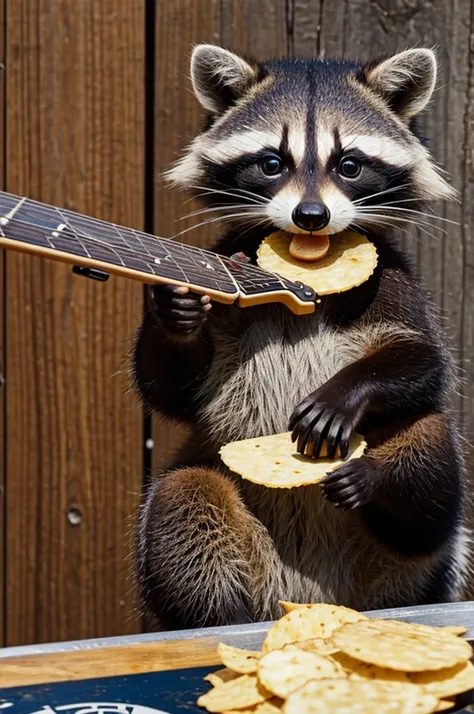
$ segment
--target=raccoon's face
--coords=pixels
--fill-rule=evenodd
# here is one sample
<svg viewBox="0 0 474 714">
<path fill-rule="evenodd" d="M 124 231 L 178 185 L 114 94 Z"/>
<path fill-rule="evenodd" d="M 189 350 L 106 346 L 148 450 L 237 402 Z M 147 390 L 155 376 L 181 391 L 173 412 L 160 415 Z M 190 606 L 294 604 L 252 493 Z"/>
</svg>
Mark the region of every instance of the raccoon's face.
<svg viewBox="0 0 474 714">
<path fill-rule="evenodd" d="M 337 233 L 349 227 L 358 229 L 404 225 L 418 216 L 417 212 L 426 201 L 450 197 L 454 192 L 440 175 L 427 150 L 414 132 L 414 119 L 430 100 L 436 80 L 436 61 L 432 51 L 425 49 L 408 50 L 387 59 L 367 64 L 318 60 L 286 60 L 259 64 L 212 45 L 200 45 L 194 49 L 191 62 L 191 78 L 196 96 L 211 116 L 208 128 L 196 138 L 168 175 L 174 182 L 200 196 L 220 216 L 236 224 L 261 225 L 268 230 L 278 228 L 294 232 Z"/>
</svg>

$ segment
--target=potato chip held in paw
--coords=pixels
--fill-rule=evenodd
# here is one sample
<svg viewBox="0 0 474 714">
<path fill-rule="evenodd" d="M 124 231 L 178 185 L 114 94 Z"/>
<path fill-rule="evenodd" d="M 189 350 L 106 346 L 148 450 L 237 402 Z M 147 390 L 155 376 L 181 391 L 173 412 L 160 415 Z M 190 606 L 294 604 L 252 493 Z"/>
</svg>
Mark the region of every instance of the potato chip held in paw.
<svg viewBox="0 0 474 714">
<path fill-rule="evenodd" d="M 419 688 L 411 689 L 409 685 L 399 684 L 398 688 L 389 687 L 388 685 L 373 681 L 355 681 L 344 679 L 336 680 L 315 680 L 308 682 L 290 695 L 283 705 L 283 714 L 428 714 L 434 711 L 438 703 L 437 696 L 425 693 Z"/>
<path fill-rule="evenodd" d="M 317 294 L 322 295 L 343 292 L 360 285 L 368 279 L 373 273 L 377 264 L 377 253 L 374 245 L 364 236 L 354 232 L 347 231 L 331 236 L 328 252 L 323 258 L 311 263 L 300 260 L 291 255 L 289 249 L 293 236 L 283 231 L 279 231 L 268 236 L 261 244 L 257 252 L 257 261 L 260 267 L 295 282 L 300 282 L 314 289 Z"/>
<path fill-rule="evenodd" d="M 440 628 L 435 628 L 398 621 L 374 619 L 345 625 L 333 634 L 333 642 L 343 652 L 356 659 L 387 668 L 410 672 L 442 669 L 469 660 L 473 652 L 468 642 Z"/>
<path fill-rule="evenodd" d="M 298 608 L 286 614 L 270 628 L 262 646 L 262 652 L 266 653 L 272 650 L 281 648 L 286 644 L 306 640 L 310 638 L 327 638 L 338 628 L 345 623 L 354 623 L 368 618 L 353 609 L 327 604 L 316 604 Z"/>
<path fill-rule="evenodd" d="M 295 445 L 291 441 L 290 432 L 228 443 L 220 449 L 220 455 L 223 462 L 233 471 L 245 479 L 270 488 L 289 488 L 320 483 L 328 473 L 335 470 L 348 460 L 361 457 L 365 450 L 367 445 L 362 436 L 354 434 L 350 443 L 349 454 L 345 460 L 339 459 L 332 460 L 323 458 L 317 459 L 297 454 Z"/>
<path fill-rule="evenodd" d="M 249 708 L 266 700 L 271 698 L 272 694 L 266 690 L 258 681 L 256 677 L 251 675 L 242 675 L 235 679 L 224 683 L 215 687 L 198 698 L 197 704 L 211 712 L 224 712 L 228 710 Z"/>
<path fill-rule="evenodd" d="M 260 652 L 241 649 L 220 643 L 217 649 L 218 653 L 221 658 L 224 665 L 230 669 L 241 674 L 250 674 L 257 671 L 258 660 L 260 656 Z"/>
<path fill-rule="evenodd" d="M 316 654 L 295 649 L 274 650 L 262 657 L 258 665 L 258 678 L 264 687 L 280 698 L 285 698 L 292 692 L 310 680 L 346 677 L 342 668 L 329 659 Z"/>
</svg>

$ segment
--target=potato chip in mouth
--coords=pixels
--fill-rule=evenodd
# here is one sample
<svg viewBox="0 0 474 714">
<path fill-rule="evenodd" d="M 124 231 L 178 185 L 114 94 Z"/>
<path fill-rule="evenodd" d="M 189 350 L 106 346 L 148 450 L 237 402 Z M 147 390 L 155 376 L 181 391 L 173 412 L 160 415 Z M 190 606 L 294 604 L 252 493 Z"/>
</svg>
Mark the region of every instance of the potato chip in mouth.
<svg viewBox="0 0 474 714">
<path fill-rule="evenodd" d="M 377 254 L 375 246 L 363 235 L 350 231 L 345 231 L 332 236 L 296 236 L 282 231 L 269 235 L 260 245 L 257 252 L 257 262 L 262 269 L 275 273 L 294 282 L 301 282 L 311 288 L 319 295 L 324 295 L 343 292 L 360 285 L 370 278 L 377 264 Z M 324 246 L 320 244 L 322 239 L 329 240 L 328 249 L 324 253 Z M 324 257 L 311 258 L 316 254 Z M 311 249 L 312 238 L 315 244 Z"/>
</svg>

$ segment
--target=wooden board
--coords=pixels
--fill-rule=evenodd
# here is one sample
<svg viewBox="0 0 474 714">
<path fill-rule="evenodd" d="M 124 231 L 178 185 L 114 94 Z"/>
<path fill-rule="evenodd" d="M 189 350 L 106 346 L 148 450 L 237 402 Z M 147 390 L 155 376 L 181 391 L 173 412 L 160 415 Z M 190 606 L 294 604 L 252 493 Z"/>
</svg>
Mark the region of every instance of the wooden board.
<svg viewBox="0 0 474 714">
<path fill-rule="evenodd" d="M 220 663 L 216 648 L 219 641 L 213 638 L 198 638 L 200 639 L 139 644 L 131 646 L 109 647 L 102 649 L 40 655 L 30 655 L 0 660 L 0 686 L 21 686 L 41 683 L 87 679 L 99 676 L 104 677 L 158 671 L 163 671 L 207 665 L 215 665 Z"/>
<path fill-rule="evenodd" d="M 7 498 L 6 641 L 8 645 L 135 632 L 139 629 L 128 556 L 131 525 L 142 482 L 142 412 L 135 398 L 128 392 L 127 355 L 142 308 L 142 287 L 135 282 L 115 279 L 101 285 L 73 275 L 69 266 L 11 253 L 6 256 L 8 280 L 6 293 L 7 337 Z M 37 0 L 8 0 L 7 151 L 7 190 L 139 228 L 143 222 L 143 146 L 144 0 L 59 0 L 52 4 Z"/>
<path fill-rule="evenodd" d="M 221 41 L 224 46 L 228 46 L 237 52 L 249 54 L 259 60 L 263 60 L 285 55 L 288 49 L 288 39 L 286 27 L 286 15 L 287 3 L 283 0 L 261 0 L 257 3 L 252 0 L 222 0 L 221 35 Z"/>
</svg>

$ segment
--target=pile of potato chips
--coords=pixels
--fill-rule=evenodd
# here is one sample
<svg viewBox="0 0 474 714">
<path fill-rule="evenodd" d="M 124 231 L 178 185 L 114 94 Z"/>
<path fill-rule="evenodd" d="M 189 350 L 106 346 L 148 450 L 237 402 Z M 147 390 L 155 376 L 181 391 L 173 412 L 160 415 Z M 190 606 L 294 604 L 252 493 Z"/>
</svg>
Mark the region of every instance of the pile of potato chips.
<svg viewBox="0 0 474 714">
<path fill-rule="evenodd" d="M 369 619 L 355 610 L 326 604 L 304 605 L 281 603 L 286 614 L 270 628 L 260 651 L 243 650 L 223 644 L 218 645 L 218 653 L 226 667 L 205 677 L 213 687 L 198 699 L 198 705 L 210 712 L 229 714 L 349 714 L 353 712 L 368 714 L 422 714 L 447 710 L 453 707 L 455 696 L 474 688 L 474 666 L 471 662 L 472 650 L 470 644 L 459 636 L 467 632 L 463 626 L 431 627 L 392 620 Z"/>
</svg>

